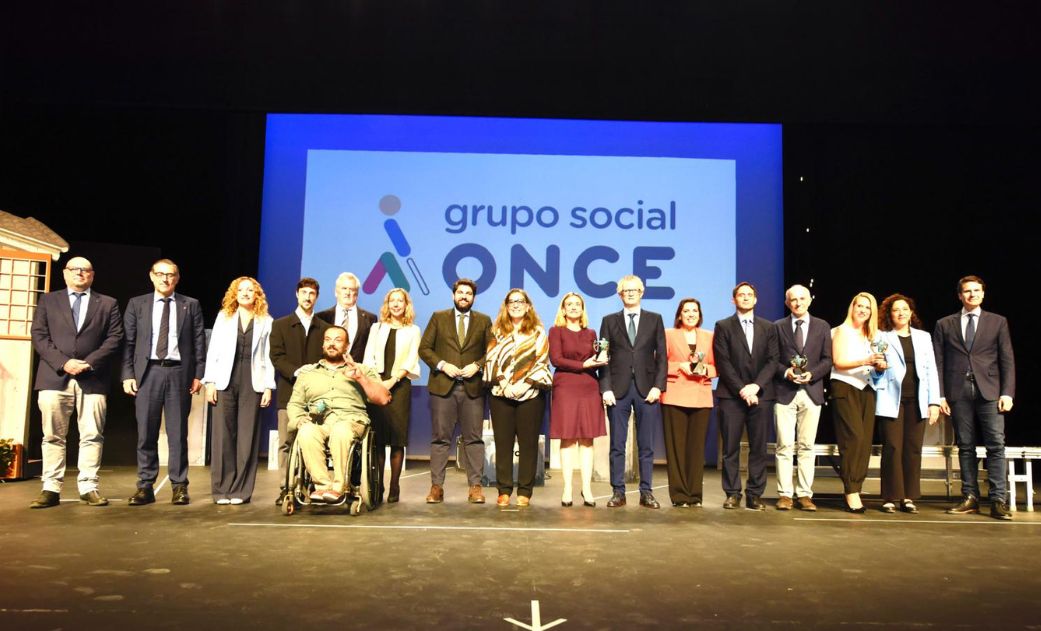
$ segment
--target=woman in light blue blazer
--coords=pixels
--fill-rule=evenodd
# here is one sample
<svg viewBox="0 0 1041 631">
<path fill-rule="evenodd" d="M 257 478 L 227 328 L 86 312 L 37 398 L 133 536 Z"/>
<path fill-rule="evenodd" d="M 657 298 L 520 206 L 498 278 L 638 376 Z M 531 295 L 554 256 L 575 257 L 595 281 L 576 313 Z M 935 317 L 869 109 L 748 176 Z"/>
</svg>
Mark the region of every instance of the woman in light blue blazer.
<svg viewBox="0 0 1041 631">
<path fill-rule="evenodd" d="M 211 333 L 203 381 L 208 402 L 212 405 L 211 472 L 212 497 L 215 503 L 239 505 L 250 501 L 255 482 L 260 441 L 259 409 L 270 404 L 272 391 L 275 387 L 275 371 L 270 359 L 270 333 L 273 320 L 268 313 L 266 297 L 259 283 L 251 277 L 239 277 L 229 285 Z"/>
<path fill-rule="evenodd" d="M 906 513 L 918 513 L 914 501 L 920 497 L 921 453 L 925 430 L 924 418 L 931 426 L 938 421 L 940 397 L 939 381 L 931 337 L 921 326 L 913 300 L 900 294 L 892 294 L 884 300 L 879 311 L 880 339 L 887 341 L 886 360 L 889 368 L 877 386 L 876 417 L 882 431 L 883 443 L 881 468 L 882 512 L 894 513 L 898 507 Z"/>
</svg>

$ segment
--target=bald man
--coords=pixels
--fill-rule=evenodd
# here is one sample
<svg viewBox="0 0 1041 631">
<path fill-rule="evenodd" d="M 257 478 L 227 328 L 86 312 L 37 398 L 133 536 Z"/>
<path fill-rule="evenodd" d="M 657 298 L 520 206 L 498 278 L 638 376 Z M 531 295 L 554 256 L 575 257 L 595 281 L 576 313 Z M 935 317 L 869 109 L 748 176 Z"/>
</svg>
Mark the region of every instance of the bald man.
<svg viewBox="0 0 1041 631">
<path fill-rule="evenodd" d="M 98 492 L 98 473 L 101 461 L 110 367 L 115 362 L 123 337 L 123 325 L 116 300 L 91 290 L 95 272 L 90 261 L 82 257 L 74 257 L 67 262 L 63 272 L 66 288 L 42 296 L 36 308 L 31 329 L 33 347 L 40 358 L 34 389 L 39 391 L 38 400 L 42 416 L 43 438 L 42 493 L 29 507 L 45 508 L 59 505 L 66 466 L 66 437 L 71 416 L 76 413 L 80 438 L 77 482 L 80 499 L 92 506 L 105 506 L 109 501 Z"/>
</svg>

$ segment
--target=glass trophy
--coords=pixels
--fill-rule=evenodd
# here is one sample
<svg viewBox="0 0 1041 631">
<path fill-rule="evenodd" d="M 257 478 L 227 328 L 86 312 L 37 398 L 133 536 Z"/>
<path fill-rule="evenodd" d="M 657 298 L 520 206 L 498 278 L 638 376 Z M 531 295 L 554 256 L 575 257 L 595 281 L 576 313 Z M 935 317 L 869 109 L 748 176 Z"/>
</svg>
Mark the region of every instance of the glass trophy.
<svg viewBox="0 0 1041 631">
<path fill-rule="evenodd" d="M 605 338 L 600 338 L 595 340 L 594 341 L 593 346 L 595 361 L 602 363 L 606 363 L 609 359 L 609 341 Z"/>
</svg>

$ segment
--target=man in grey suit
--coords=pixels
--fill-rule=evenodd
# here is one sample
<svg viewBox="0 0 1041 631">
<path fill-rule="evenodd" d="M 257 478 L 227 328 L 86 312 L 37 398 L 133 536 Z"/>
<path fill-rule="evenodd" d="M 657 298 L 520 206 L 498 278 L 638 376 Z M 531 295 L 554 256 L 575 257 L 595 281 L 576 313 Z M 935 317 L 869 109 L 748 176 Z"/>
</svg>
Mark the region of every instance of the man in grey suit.
<svg viewBox="0 0 1041 631">
<path fill-rule="evenodd" d="M 807 511 L 816 511 L 816 506 L 812 501 L 812 486 L 815 469 L 814 446 L 821 408 L 824 402 L 824 380 L 830 376 L 832 365 L 832 343 L 829 324 L 823 320 L 812 316 L 808 312 L 812 299 L 807 287 L 793 284 L 786 292 L 786 303 L 791 315 L 775 322 L 777 346 L 774 383 L 776 396 L 775 413 L 776 442 L 775 461 L 779 497 L 775 507 L 779 510 L 789 510 L 794 506 Z M 797 487 L 792 486 L 793 459 L 798 456 Z"/>
<path fill-rule="evenodd" d="M 732 299 L 736 309 L 735 314 L 716 323 L 713 332 L 713 353 L 719 377 L 716 393 L 723 448 L 723 465 L 722 484 L 726 497 L 724 509 L 738 509 L 741 501 L 740 450 L 742 432 L 747 428 L 749 452 L 746 508 L 763 511 L 765 506 L 760 499 L 766 488 L 767 452 L 767 435 L 775 398 L 773 380 L 777 360 L 776 329 L 772 322 L 754 315 L 753 310 L 757 301 L 756 288 L 749 282 L 740 282 L 733 290 Z"/>
<path fill-rule="evenodd" d="M 985 288 L 983 280 L 977 276 L 966 276 L 958 282 L 958 297 L 962 304 L 961 311 L 938 320 L 932 335 L 938 372 L 940 376 L 941 411 L 951 416 L 958 444 L 963 500 L 946 512 L 953 514 L 978 513 L 980 493 L 977 478 L 977 422 L 987 454 L 986 458 L 991 506 L 990 515 L 996 519 L 1012 520 L 1007 501 L 1004 414 L 1012 410 L 1015 387 L 1015 364 L 1008 324 L 1004 317 L 981 309 Z"/>
<path fill-rule="evenodd" d="M 610 472 L 613 495 L 606 505 L 611 508 L 625 506 L 625 454 L 630 413 L 634 411 L 640 474 L 640 505 L 654 509 L 661 507 L 652 492 L 654 431 L 661 423 L 660 395 L 667 387 L 667 352 L 662 315 L 640 308 L 645 285 L 636 275 L 626 275 L 617 283 L 617 292 L 623 303 L 623 310 L 604 317 L 600 329 L 600 338 L 609 342 L 609 364 L 600 370 L 600 389 L 603 401 L 608 410 L 610 425 Z"/>
<path fill-rule="evenodd" d="M 40 496 L 30 504 L 31 509 L 58 506 L 66 467 L 66 437 L 71 416 L 76 412 L 80 439 L 77 484 L 81 500 L 92 506 L 103 506 L 109 503 L 98 491 L 98 477 L 103 447 L 103 435 L 109 385 L 109 366 L 118 352 L 123 336 L 123 328 L 116 299 L 91 291 L 94 274 L 93 265 L 86 258 L 74 257 L 67 262 L 63 272 L 66 289 L 52 292 L 41 297 L 35 311 L 31 331 L 33 346 L 40 358 L 34 386 L 42 415 L 43 437 L 42 451 L 43 461 L 42 473 L 43 489 Z"/>
<path fill-rule="evenodd" d="M 134 398 L 138 433 L 137 451 L 138 473 L 137 490 L 128 500 L 128 505 L 136 506 L 155 503 L 154 486 L 159 473 L 158 440 L 164 410 L 169 451 L 168 466 L 173 505 L 189 504 L 188 483 L 188 418 L 191 408 L 191 396 L 200 391 L 205 364 L 205 327 L 202 311 L 196 299 L 174 292 L 180 278 L 178 265 L 168 259 L 160 259 L 152 265 L 149 276 L 155 291 L 130 299 L 124 318 L 126 337 L 122 366 L 123 391 Z"/>
<path fill-rule="evenodd" d="M 484 457 L 484 445 L 482 437 L 484 397 L 481 369 L 492 335 L 490 317 L 471 309 L 478 288 L 471 279 L 458 279 L 453 286 L 454 308 L 436 312 L 432 315 L 420 341 L 419 356 L 431 369 L 428 387 L 432 427 L 431 456 L 431 489 L 426 499 L 427 503 L 442 503 L 444 495 L 443 486 L 452 437 L 456 423 L 460 425 L 466 458 L 466 469 L 469 488 L 468 499 L 469 503 L 485 503 L 481 482 Z"/>
</svg>

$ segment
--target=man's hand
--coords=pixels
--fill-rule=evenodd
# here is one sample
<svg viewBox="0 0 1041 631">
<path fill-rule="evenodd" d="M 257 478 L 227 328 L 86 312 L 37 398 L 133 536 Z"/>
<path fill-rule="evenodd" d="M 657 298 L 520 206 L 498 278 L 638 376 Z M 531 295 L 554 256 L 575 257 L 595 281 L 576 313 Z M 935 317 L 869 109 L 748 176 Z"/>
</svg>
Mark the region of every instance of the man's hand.
<svg viewBox="0 0 1041 631">
<path fill-rule="evenodd" d="M 69 359 L 63 366 L 63 371 L 70 375 L 76 376 L 91 369 L 90 365 L 84 361 L 77 359 Z"/>
<path fill-rule="evenodd" d="M 131 378 L 123 380 L 122 385 L 124 392 L 128 395 L 132 396 L 136 396 L 138 388 L 136 380 L 137 379 Z"/>
<path fill-rule="evenodd" d="M 658 402 L 661 396 L 661 390 L 656 387 L 652 387 L 649 392 L 645 400 L 648 403 L 652 404 Z"/>
<path fill-rule="evenodd" d="M 753 407 L 758 405 L 759 400 L 757 394 L 753 394 L 748 396 L 748 397 L 744 399 L 746 403 L 749 407 Z"/>
<path fill-rule="evenodd" d="M 603 404 L 608 407 L 616 405 L 616 400 L 613 391 L 608 391 L 602 394 L 602 398 Z"/>
<path fill-rule="evenodd" d="M 947 416 L 951 416 L 951 409 L 948 403 L 945 398 L 941 398 L 939 404 L 940 411 Z"/>
<path fill-rule="evenodd" d="M 741 398 L 747 402 L 749 397 L 757 397 L 759 389 L 758 384 L 753 383 L 747 384 L 740 389 L 738 393 Z"/>
<path fill-rule="evenodd" d="M 459 376 L 465 379 L 469 379 L 477 373 L 479 369 L 478 363 L 471 363 L 466 366 L 459 371 Z"/>
<path fill-rule="evenodd" d="M 803 384 L 803 385 L 807 384 L 811 381 L 812 377 L 812 373 L 804 371 L 800 374 L 796 376 L 795 382 L 799 384 Z"/>
<path fill-rule="evenodd" d="M 442 366 L 441 371 L 449 377 L 454 379 L 460 377 L 460 369 L 453 364 L 449 362 L 445 362 Z"/>
<path fill-rule="evenodd" d="M 192 384 L 189 390 L 189 395 L 195 395 L 201 390 L 203 386 L 201 381 L 197 378 L 192 380 Z"/>
<path fill-rule="evenodd" d="M 997 406 L 999 412 L 1003 413 L 1011 411 L 1013 406 L 1013 401 L 1012 397 L 1003 395 L 999 397 Z"/>
</svg>

